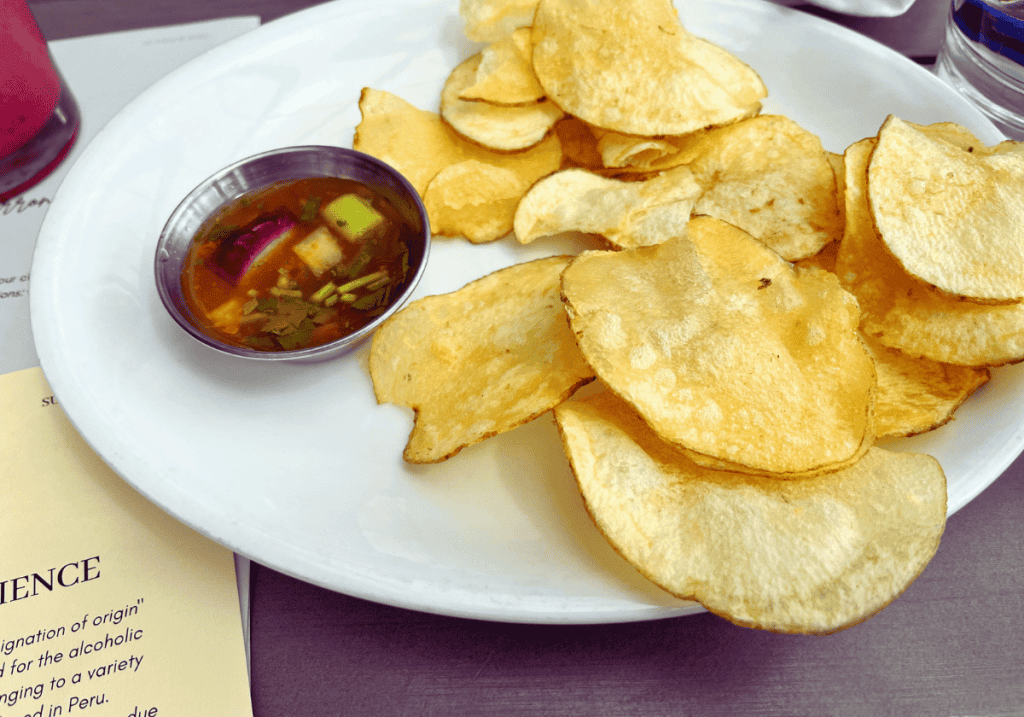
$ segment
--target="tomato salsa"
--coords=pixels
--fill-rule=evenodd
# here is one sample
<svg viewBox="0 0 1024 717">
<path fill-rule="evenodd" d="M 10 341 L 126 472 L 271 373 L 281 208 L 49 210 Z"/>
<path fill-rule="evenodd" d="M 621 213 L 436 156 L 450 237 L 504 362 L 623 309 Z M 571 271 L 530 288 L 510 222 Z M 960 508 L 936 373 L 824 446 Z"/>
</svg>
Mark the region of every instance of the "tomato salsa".
<svg viewBox="0 0 1024 717">
<path fill-rule="evenodd" d="M 411 280 L 409 254 L 416 230 L 385 197 L 357 181 L 332 177 L 317 177 L 278 183 L 239 198 L 205 223 L 193 239 L 180 278 L 186 302 L 203 329 L 227 344 L 265 351 L 285 351 L 325 345 L 358 330 L 388 309 Z"/>
</svg>

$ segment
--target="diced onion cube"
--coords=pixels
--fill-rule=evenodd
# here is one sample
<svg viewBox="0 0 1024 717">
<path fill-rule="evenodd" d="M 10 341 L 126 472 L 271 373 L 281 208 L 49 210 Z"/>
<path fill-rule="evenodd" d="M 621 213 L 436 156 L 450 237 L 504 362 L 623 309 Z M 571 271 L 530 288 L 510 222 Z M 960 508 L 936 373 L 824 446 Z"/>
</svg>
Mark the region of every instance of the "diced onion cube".
<svg viewBox="0 0 1024 717">
<path fill-rule="evenodd" d="M 331 232 L 325 227 L 320 227 L 294 246 L 293 250 L 316 276 L 320 276 L 342 261 L 343 255 L 341 248 Z"/>
</svg>

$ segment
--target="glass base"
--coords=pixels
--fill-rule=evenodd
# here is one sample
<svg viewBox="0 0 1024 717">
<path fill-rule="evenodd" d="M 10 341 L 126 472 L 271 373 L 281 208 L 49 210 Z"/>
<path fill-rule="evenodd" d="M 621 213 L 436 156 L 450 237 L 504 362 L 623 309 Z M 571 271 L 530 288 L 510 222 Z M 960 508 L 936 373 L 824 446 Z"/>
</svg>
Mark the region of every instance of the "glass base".
<svg viewBox="0 0 1024 717">
<path fill-rule="evenodd" d="M 50 174 L 63 160 L 71 150 L 77 137 L 80 119 L 77 103 L 66 85 L 62 81 L 60 97 L 54 112 L 40 131 L 27 143 L 17 150 L 0 158 L 0 202 L 4 202 L 30 188 Z"/>
</svg>

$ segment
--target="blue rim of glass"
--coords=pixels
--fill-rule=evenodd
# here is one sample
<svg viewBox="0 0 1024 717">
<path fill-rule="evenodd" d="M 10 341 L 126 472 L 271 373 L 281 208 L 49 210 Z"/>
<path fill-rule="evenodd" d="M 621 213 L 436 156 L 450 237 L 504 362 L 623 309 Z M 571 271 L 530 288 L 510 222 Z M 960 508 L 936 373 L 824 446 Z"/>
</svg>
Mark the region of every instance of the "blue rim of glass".
<svg viewBox="0 0 1024 717">
<path fill-rule="evenodd" d="M 952 19 L 967 38 L 984 46 L 992 51 L 1024 66 L 1024 21 L 1013 17 L 995 7 L 980 0 L 964 0 L 958 5 L 954 4 L 952 11 Z"/>
</svg>

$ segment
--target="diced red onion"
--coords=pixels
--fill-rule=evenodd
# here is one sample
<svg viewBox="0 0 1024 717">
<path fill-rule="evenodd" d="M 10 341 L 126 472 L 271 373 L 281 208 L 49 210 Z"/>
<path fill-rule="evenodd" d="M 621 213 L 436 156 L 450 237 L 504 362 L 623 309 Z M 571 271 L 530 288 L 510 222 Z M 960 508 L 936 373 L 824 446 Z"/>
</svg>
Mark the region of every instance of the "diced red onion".
<svg viewBox="0 0 1024 717">
<path fill-rule="evenodd" d="M 237 284 L 260 258 L 271 251 L 276 243 L 282 239 L 298 222 L 295 216 L 288 210 L 283 209 L 261 216 L 248 225 L 229 234 L 221 240 L 221 246 L 213 257 L 213 267 L 215 271 L 233 284 Z"/>
</svg>

